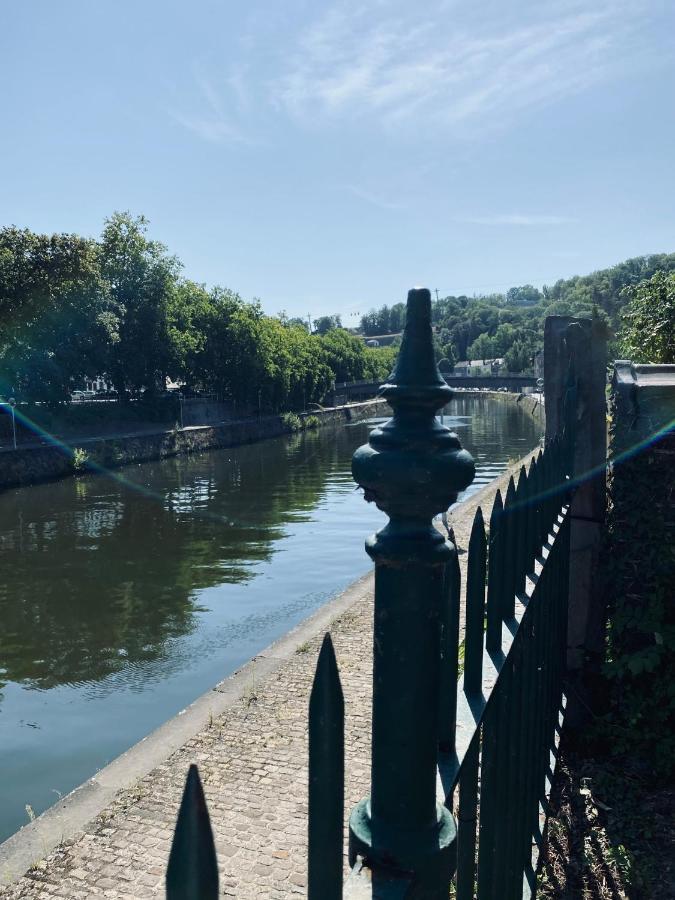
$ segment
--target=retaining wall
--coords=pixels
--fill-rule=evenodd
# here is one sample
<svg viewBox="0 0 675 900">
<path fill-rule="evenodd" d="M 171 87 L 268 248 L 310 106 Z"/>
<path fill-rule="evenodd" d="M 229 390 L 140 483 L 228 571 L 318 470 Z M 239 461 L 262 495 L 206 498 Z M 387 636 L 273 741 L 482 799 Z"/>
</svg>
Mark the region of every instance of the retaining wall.
<svg viewBox="0 0 675 900">
<path fill-rule="evenodd" d="M 213 425 L 187 427 L 181 430 L 166 430 L 148 433 L 140 432 L 94 438 L 73 440 L 73 446 L 59 445 L 22 447 L 0 451 L 0 489 L 57 479 L 88 470 L 113 469 L 127 464 L 144 462 L 183 454 L 239 445 L 277 436 L 291 432 L 280 416 L 267 416 L 259 419 L 250 418 Z M 390 407 L 382 401 L 375 400 L 363 403 L 317 411 L 311 414 L 318 418 L 321 425 L 338 424 L 365 419 L 373 416 L 390 414 Z M 77 469 L 72 452 L 75 446 L 86 453 L 88 460 Z"/>
<path fill-rule="evenodd" d="M 164 430 L 153 432 L 139 432 L 84 439 L 72 439 L 72 445 L 36 445 L 0 451 L 0 490 L 12 487 L 62 478 L 87 470 L 114 469 L 128 464 L 144 462 L 184 454 L 240 445 L 278 436 L 291 432 L 280 416 L 266 416 L 259 419 L 249 418 L 214 425 L 192 426 L 179 430 Z M 373 400 L 321 410 L 309 414 L 318 418 L 321 426 L 342 424 L 375 416 L 391 415 L 391 408 L 383 400 Z M 463 391 L 455 396 L 473 395 L 521 405 L 530 414 L 544 423 L 544 407 L 538 395 L 517 395 L 505 392 Z M 87 454 L 87 460 L 79 469 L 74 465 L 73 450 L 76 446 Z"/>
</svg>

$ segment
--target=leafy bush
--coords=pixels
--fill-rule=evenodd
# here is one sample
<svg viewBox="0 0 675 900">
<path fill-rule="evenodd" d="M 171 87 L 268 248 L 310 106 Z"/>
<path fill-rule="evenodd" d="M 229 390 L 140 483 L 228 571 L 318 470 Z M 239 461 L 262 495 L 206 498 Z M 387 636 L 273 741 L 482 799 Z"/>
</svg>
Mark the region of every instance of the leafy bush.
<svg viewBox="0 0 675 900">
<path fill-rule="evenodd" d="M 72 459 L 72 466 L 75 471 L 79 472 L 83 470 L 89 460 L 89 454 L 84 449 L 75 447 L 73 450 Z"/>
<path fill-rule="evenodd" d="M 623 296 L 631 301 L 621 314 L 623 329 L 619 335 L 622 352 L 627 359 L 648 363 L 675 363 L 675 272 L 658 271 L 653 277 L 623 291 Z"/>
<path fill-rule="evenodd" d="M 305 429 L 317 429 L 320 425 L 320 421 L 318 417 L 314 415 L 310 415 L 305 417 L 303 421 L 303 425 Z"/>
<path fill-rule="evenodd" d="M 672 727 L 675 716 L 675 613 L 671 589 L 675 581 L 675 548 L 669 535 L 672 531 L 672 470 L 669 465 L 675 443 L 672 434 L 614 466 L 610 483 L 610 505 L 608 519 L 608 538 L 605 553 L 609 609 L 604 674 L 608 688 L 609 708 L 600 725 L 613 752 L 635 754 L 656 776 L 665 777 L 673 774 L 675 757 L 675 732 Z"/>
<path fill-rule="evenodd" d="M 296 432 L 302 430 L 302 422 L 299 416 L 292 412 L 286 412 L 281 415 L 281 421 L 286 429 L 292 432 Z"/>
</svg>

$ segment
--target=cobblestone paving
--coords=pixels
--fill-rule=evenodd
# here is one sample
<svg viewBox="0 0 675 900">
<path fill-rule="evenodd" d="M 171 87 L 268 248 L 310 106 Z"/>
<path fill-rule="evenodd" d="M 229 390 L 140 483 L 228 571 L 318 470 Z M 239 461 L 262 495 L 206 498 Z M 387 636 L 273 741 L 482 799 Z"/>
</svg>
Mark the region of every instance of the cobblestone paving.
<svg viewBox="0 0 675 900">
<path fill-rule="evenodd" d="M 221 715 L 130 790 L 124 791 L 83 833 L 66 842 L 12 886 L 0 891 L 3 900 L 35 900 L 105 898 L 154 898 L 164 895 L 164 874 L 184 780 L 191 761 L 198 764 L 210 812 L 220 867 L 220 890 L 223 897 L 285 899 L 305 894 L 306 878 L 307 703 L 322 634 L 300 646 L 292 658 L 260 684 L 253 682 L 245 698 Z M 372 578 L 360 583 L 353 605 L 330 625 L 345 696 L 346 714 L 346 812 L 368 791 L 372 660 Z M 460 546 L 466 548 L 475 508 L 481 502 L 487 519 L 496 487 L 505 485 L 506 477 L 494 482 L 452 514 L 453 524 Z M 465 574 L 466 556 L 459 557 Z"/>
</svg>

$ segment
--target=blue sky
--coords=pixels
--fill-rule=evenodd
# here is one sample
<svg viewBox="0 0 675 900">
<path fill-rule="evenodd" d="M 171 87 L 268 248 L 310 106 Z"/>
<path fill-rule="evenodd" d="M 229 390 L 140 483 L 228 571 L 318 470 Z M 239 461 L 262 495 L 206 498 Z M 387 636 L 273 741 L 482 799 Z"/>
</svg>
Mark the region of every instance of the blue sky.
<svg viewBox="0 0 675 900">
<path fill-rule="evenodd" d="M 656 0 L 518 2 L 467 0 L 352 2 L 169 0 L 5 0 L 0 6 L 0 224 L 97 235 L 107 214 L 122 209 L 148 216 L 152 232 L 183 260 L 187 276 L 261 298 L 267 312 L 317 315 L 341 311 L 346 325 L 367 308 L 403 299 L 412 284 L 424 284 L 445 294 L 483 292 L 581 274 L 642 253 L 675 251 L 675 4 Z"/>
</svg>

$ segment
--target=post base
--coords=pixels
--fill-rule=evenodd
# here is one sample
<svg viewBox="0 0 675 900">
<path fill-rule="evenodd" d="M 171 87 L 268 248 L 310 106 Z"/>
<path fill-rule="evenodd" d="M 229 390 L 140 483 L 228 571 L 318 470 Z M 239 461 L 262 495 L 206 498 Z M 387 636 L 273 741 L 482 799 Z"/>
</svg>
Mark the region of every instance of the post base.
<svg viewBox="0 0 675 900">
<path fill-rule="evenodd" d="M 450 812 L 441 805 L 437 805 L 437 823 L 426 831 L 413 827 L 394 827 L 372 822 L 370 808 L 370 798 L 364 798 L 352 811 L 349 823 L 349 863 L 353 868 L 359 855 L 366 866 L 374 871 L 411 875 L 415 885 L 426 890 L 420 896 L 438 897 L 445 896 L 456 866 L 456 824 Z M 439 890 L 446 890 L 445 894 L 435 892 Z"/>
</svg>

